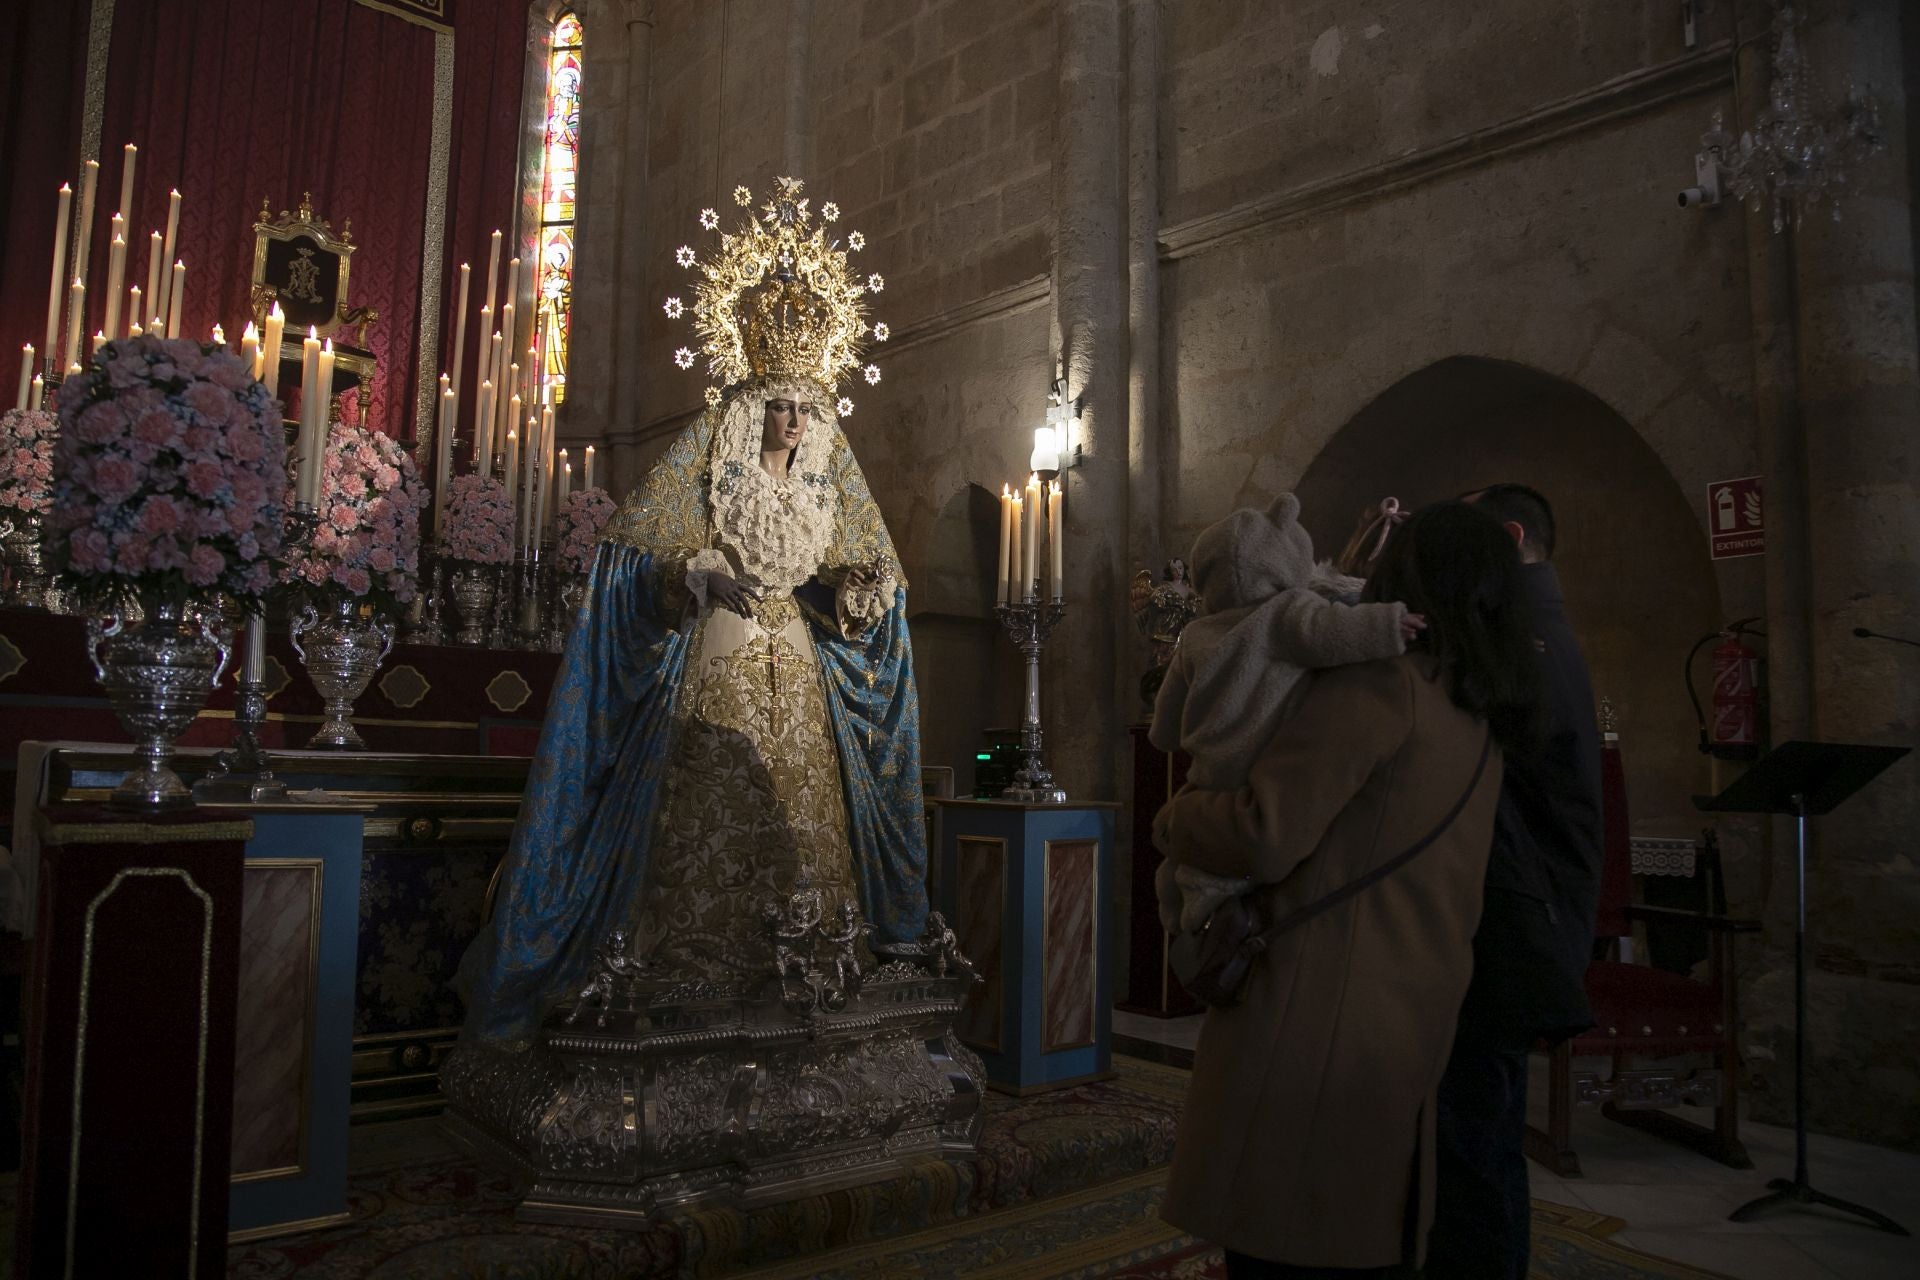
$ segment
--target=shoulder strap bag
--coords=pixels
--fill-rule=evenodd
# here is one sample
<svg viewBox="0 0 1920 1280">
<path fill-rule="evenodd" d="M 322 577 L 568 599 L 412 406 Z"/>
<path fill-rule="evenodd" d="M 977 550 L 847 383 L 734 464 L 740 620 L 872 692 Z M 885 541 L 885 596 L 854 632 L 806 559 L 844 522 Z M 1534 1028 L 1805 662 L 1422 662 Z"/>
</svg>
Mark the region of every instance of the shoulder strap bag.
<svg viewBox="0 0 1920 1280">
<path fill-rule="evenodd" d="M 1168 960 L 1183 987 L 1210 1008 L 1229 1008 L 1239 1003 L 1240 991 L 1253 962 L 1279 936 L 1360 893 L 1400 869 L 1439 839 L 1459 816 L 1477 789 L 1492 749 L 1489 732 L 1472 778 L 1451 809 L 1427 835 L 1396 856 L 1318 899 L 1292 911 L 1265 928 L 1259 928 L 1259 916 L 1242 895 L 1230 898 L 1214 911 L 1200 931 L 1177 936 L 1170 944 Z"/>
</svg>

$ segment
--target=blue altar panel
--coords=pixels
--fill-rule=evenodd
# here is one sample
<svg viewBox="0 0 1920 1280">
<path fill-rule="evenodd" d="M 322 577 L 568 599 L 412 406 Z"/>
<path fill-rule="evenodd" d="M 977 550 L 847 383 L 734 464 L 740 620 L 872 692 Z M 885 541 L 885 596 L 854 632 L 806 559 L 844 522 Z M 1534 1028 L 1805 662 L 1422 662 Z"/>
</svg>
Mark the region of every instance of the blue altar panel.
<svg viewBox="0 0 1920 1280">
<path fill-rule="evenodd" d="M 236 806 L 253 816 L 255 836 L 248 842 L 242 880 L 240 992 L 236 1031 L 230 1239 L 250 1239 L 347 1220 L 346 1174 L 362 854 L 366 805 Z"/>
<path fill-rule="evenodd" d="M 982 1056 L 991 1084 L 1010 1092 L 1026 1094 L 1110 1073 L 1113 982 L 1115 803 L 1035 805 L 996 800 L 940 799 L 936 901 L 981 978 L 957 1022 L 960 1038 Z"/>
</svg>

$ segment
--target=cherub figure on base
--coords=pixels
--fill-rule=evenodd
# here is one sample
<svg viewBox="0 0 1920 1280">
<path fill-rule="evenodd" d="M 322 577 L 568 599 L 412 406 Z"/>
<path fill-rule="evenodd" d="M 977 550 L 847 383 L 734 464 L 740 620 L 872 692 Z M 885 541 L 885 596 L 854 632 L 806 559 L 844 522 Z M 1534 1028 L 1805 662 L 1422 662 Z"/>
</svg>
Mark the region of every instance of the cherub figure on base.
<svg viewBox="0 0 1920 1280">
<path fill-rule="evenodd" d="M 565 1025 L 574 1025 L 591 1004 L 599 1004 L 596 1026 L 602 1028 L 607 1026 L 617 984 L 622 979 L 640 976 L 646 967 L 644 959 L 627 954 L 628 940 L 624 930 L 613 930 L 596 953 L 593 976 L 577 995 L 573 1007 L 564 1020 Z"/>
</svg>

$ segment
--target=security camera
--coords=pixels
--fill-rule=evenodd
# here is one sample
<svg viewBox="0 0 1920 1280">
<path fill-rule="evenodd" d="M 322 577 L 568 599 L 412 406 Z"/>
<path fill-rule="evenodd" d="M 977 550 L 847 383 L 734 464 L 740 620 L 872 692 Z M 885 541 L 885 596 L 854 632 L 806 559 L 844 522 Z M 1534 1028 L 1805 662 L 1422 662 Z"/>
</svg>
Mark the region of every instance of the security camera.
<svg viewBox="0 0 1920 1280">
<path fill-rule="evenodd" d="M 1707 152 L 1696 153 L 1696 184 L 1679 192 L 1677 197 L 1679 206 L 1683 208 L 1717 205 L 1721 199 L 1721 186 L 1718 160 Z"/>
</svg>

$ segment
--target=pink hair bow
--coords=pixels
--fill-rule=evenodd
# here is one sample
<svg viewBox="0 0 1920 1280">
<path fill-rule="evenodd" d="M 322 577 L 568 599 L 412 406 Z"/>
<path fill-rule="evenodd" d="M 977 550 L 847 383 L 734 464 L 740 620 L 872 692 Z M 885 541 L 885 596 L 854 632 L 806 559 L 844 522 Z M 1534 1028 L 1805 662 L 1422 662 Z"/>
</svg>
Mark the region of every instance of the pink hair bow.
<svg viewBox="0 0 1920 1280">
<path fill-rule="evenodd" d="M 1379 558 L 1393 529 L 1408 518 L 1407 513 L 1403 512 L 1396 498 L 1388 495 L 1380 504 L 1380 513 L 1368 527 L 1370 534 L 1377 528 L 1378 534 L 1367 562 L 1371 563 Z"/>
</svg>

